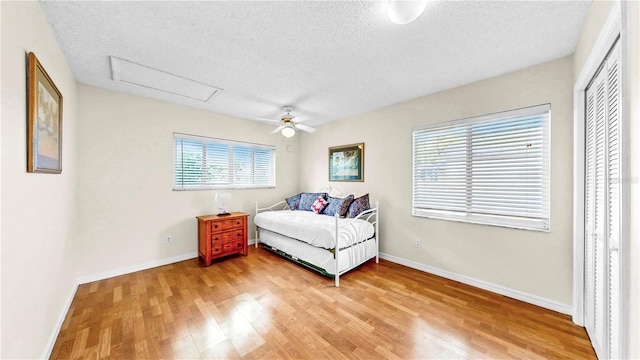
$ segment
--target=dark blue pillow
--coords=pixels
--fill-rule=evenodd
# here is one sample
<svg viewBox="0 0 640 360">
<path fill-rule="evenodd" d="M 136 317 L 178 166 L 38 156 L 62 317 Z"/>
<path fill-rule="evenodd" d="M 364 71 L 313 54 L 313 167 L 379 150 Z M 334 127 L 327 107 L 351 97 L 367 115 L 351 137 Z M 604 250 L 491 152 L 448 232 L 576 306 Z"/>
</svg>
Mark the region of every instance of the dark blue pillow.
<svg viewBox="0 0 640 360">
<path fill-rule="evenodd" d="M 358 216 L 362 212 L 370 209 L 369 197 L 369 193 L 364 195 L 354 200 L 350 205 L 348 211 L 348 217 L 350 218 L 354 218 Z"/>
<path fill-rule="evenodd" d="M 285 199 L 285 200 L 290 208 L 292 210 L 296 210 L 298 209 L 301 197 L 301 193 L 295 195 Z"/>
<path fill-rule="evenodd" d="M 338 198 L 329 196 L 327 200 L 328 204 L 323 211 L 323 214 L 330 216 L 334 216 L 337 212 L 341 217 L 345 216 L 352 201 L 353 201 L 354 197 L 352 194 L 344 198 Z"/>
<path fill-rule="evenodd" d="M 301 193 L 301 196 L 298 208 L 297 210 L 312 211 L 311 207 L 318 197 L 320 196 L 326 199 L 326 193 Z"/>
</svg>

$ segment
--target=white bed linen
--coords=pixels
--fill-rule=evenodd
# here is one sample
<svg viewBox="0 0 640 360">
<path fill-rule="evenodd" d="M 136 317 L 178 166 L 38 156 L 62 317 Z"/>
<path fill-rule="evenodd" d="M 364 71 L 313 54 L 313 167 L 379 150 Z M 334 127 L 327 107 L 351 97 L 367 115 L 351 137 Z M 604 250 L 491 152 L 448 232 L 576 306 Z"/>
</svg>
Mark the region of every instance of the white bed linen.
<svg viewBox="0 0 640 360">
<path fill-rule="evenodd" d="M 335 261 L 333 253 L 325 249 L 315 247 L 303 242 L 293 239 L 262 229 L 260 231 L 260 243 L 273 247 L 306 262 L 314 265 L 325 270 L 328 274 L 335 275 Z M 353 265 L 352 261 L 354 257 L 361 257 L 364 259 L 369 259 L 375 257 L 376 245 L 374 238 L 365 242 L 346 249 L 340 250 L 339 255 L 339 271 L 343 272 Z"/>
<path fill-rule="evenodd" d="M 255 224 L 259 227 L 273 232 L 305 242 L 313 246 L 327 249 L 331 249 L 335 247 L 335 218 L 330 216 L 318 214 L 310 211 L 288 210 L 280 211 L 268 211 L 257 214 L 254 219 Z M 339 219 L 339 244 L 340 248 L 348 247 L 355 243 L 371 238 L 375 232 L 374 226 L 365 219 Z"/>
</svg>

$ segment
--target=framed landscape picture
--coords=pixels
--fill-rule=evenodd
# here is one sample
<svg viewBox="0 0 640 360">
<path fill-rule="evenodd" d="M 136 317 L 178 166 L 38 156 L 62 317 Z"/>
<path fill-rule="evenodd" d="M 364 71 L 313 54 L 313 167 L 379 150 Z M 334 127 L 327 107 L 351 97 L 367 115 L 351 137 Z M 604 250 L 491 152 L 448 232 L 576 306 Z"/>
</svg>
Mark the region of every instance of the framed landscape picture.
<svg viewBox="0 0 640 360">
<path fill-rule="evenodd" d="M 329 147 L 329 181 L 364 181 L 364 143 L 358 143 L 349 145 L 333 147 Z"/>
<path fill-rule="evenodd" d="M 33 53 L 29 53 L 28 60 L 28 74 L 27 78 L 28 96 L 28 149 L 27 172 L 51 173 L 58 174 L 62 171 L 61 159 L 62 155 L 62 109 L 63 99 L 61 94 L 41 64 Z"/>
</svg>

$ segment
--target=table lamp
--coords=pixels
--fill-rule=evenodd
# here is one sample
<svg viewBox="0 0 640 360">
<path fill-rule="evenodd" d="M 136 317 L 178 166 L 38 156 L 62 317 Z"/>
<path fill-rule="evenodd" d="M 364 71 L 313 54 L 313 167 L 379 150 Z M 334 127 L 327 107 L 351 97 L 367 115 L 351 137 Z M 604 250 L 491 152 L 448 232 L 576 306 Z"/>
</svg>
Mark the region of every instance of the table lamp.
<svg viewBox="0 0 640 360">
<path fill-rule="evenodd" d="M 215 197 L 215 202 L 216 204 L 220 204 L 219 207 L 220 213 L 217 214 L 217 216 L 227 216 L 231 214 L 227 211 L 228 207 L 228 203 L 232 198 L 232 197 L 231 193 L 220 193 L 216 192 Z"/>
</svg>

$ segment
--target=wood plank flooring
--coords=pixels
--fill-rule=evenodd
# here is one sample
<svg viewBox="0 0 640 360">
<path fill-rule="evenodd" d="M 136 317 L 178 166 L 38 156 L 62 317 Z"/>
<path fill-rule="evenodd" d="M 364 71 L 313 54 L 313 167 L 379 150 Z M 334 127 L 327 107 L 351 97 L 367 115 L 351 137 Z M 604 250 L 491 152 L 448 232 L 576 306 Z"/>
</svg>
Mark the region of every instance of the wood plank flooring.
<svg viewBox="0 0 640 360">
<path fill-rule="evenodd" d="M 82 285 L 78 289 L 50 357 L 56 359 L 251 359 L 274 358 L 305 359 L 459 359 L 497 358 L 542 359 L 596 359 L 583 328 L 574 325 L 568 316 L 382 260 L 379 265 L 371 261 L 341 278 L 341 288 L 333 288 L 333 279 L 325 278 L 266 251 L 250 247 L 249 256 L 234 256 L 214 261 L 210 267 L 202 267 L 195 259 Z"/>
</svg>

